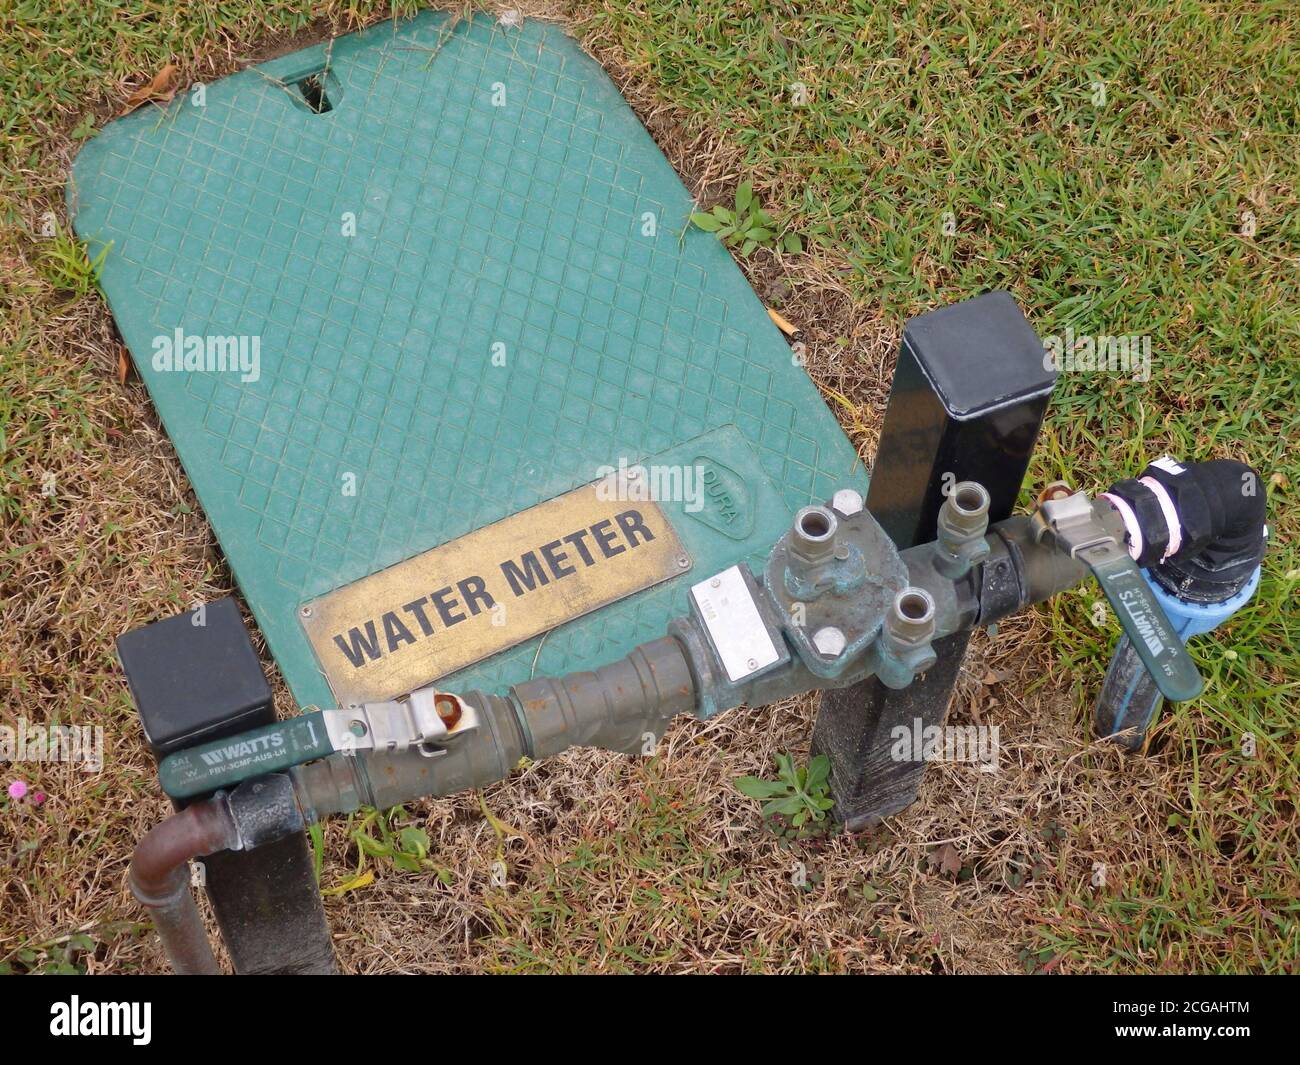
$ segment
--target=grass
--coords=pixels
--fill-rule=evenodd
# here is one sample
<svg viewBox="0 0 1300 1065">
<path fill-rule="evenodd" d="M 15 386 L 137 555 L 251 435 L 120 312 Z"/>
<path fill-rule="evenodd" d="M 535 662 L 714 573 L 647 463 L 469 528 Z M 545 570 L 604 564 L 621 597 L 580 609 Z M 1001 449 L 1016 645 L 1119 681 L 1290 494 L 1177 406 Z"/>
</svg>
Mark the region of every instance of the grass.
<svg viewBox="0 0 1300 1065">
<path fill-rule="evenodd" d="M 1258 466 L 1269 485 L 1274 542 L 1259 595 L 1227 628 L 1193 645 L 1208 686 L 1203 698 L 1165 713 L 1148 758 L 1134 761 L 1082 740 L 1116 626 L 1092 624 L 1095 589 L 1083 588 L 979 638 L 952 713 L 1000 721 L 1014 768 L 978 783 L 950 768 L 930 771 L 921 802 L 870 839 L 825 841 L 793 853 L 762 832 L 755 807 L 730 789 L 734 776 L 769 772 L 772 752 L 805 746 L 813 713 L 810 701 L 679 728 L 661 757 L 644 765 L 584 751 L 527 769 L 482 798 L 512 830 L 503 840 L 471 796 L 410 807 L 452 880 L 385 866 L 374 885 L 326 901 L 349 968 L 924 971 L 1295 972 L 1300 949 L 1297 789 L 1296 448 L 1300 435 L 1300 190 L 1300 18 L 1291 4 L 1136 3 L 1122 8 L 1013 2 L 787 5 L 698 0 L 611 1 L 560 9 L 620 83 L 705 208 L 731 203 L 742 182 L 808 246 L 799 256 L 756 249 L 742 261 L 759 294 L 805 332 L 809 369 L 865 458 L 871 455 L 902 319 L 993 286 L 1011 289 L 1041 335 L 1147 335 L 1154 349 L 1149 382 L 1085 372 L 1063 374 L 1030 476 L 1097 490 L 1158 454 L 1237 457 Z M 110 768 L 99 778 L 42 766 L 47 806 L 0 808 L 0 832 L 17 841 L 0 863 L 0 961 L 15 968 L 153 969 L 160 963 L 120 882 L 133 839 L 164 812 L 112 654 L 115 634 L 229 589 L 229 576 L 139 383 L 116 383 L 117 343 L 84 251 L 66 236 L 61 193 L 74 148 L 167 61 L 179 64 L 182 84 L 218 76 L 293 35 L 323 36 L 388 16 L 385 4 L 134 0 L 117 7 L 28 0 L 10 4 L 0 99 L 0 623 L 14 636 L 0 654 L 4 716 L 105 724 Z M 359 858 L 347 824 L 324 829 L 322 886 L 345 883 Z M 942 841 L 958 847 L 964 874 L 951 882 L 928 868 L 925 856 Z M 809 891 L 789 886 L 793 860 L 817 871 Z M 503 856 L 509 885 L 495 888 L 487 871 Z"/>
<path fill-rule="evenodd" d="M 547 973 L 579 972 L 592 967 L 624 973 L 649 966 L 689 969 L 711 927 L 726 923 L 730 909 L 728 891 L 743 873 L 710 850 L 698 848 L 690 826 L 708 814 L 707 806 L 685 803 L 653 777 L 653 770 L 642 797 L 610 831 L 579 842 L 565 860 L 548 864 L 539 878 L 518 891 L 495 891 L 488 899 L 497 934 L 486 946 L 485 966 L 489 971 Z M 637 878 L 617 911 L 601 898 L 632 869 Z M 662 935 L 665 928 L 692 930 L 690 935 Z"/>
</svg>

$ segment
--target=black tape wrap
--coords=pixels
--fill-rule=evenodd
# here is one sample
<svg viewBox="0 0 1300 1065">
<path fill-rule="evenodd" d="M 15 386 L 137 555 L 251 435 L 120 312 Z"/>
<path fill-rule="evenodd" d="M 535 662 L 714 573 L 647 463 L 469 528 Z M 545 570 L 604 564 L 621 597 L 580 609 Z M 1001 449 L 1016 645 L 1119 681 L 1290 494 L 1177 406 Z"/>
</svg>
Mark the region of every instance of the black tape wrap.
<svg viewBox="0 0 1300 1065">
<path fill-rule="evenodd" d="M 1149 465 L 1141 474 L 1163 487 L 1174 506 L 1182 533 L 1178 552 L 1162 562 L 1161 558 L 1171 542 L 1168 524 L 1155 490 L 1135 479 L 1118 482 L 1109 492 L 1127 501 L 1137 518 L 1145 544 L 1137 563 L 1150 569 L 1155 579 L 1170 592 L 1188 601 L 1212 603 L 1229 599 L 1243 588 L 1262 559 L 1265 546 L 1266 495 L 1259 474 L 1247 464 L 1225 459 L 1187 465 L 1180 474 L 1156 465 Z"/>
</svg>

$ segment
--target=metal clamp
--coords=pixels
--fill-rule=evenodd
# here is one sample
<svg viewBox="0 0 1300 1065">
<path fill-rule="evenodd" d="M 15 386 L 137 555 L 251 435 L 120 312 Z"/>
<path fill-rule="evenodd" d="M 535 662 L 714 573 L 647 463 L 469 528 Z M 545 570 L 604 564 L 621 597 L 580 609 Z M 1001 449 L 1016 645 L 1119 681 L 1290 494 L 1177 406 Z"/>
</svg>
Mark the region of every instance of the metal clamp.
<svg viewBox="0 0 1300 1065">
<path fill-rule="evenodd" d="M 1092 502 L 1083 491 L 1064 494 L 1070 490 L 1059 482 L 1048 488 L 1034 515 L 1036 538 L 1039 542 L 1051 535 L 1059 547 L 1073 558 L 1079 558 L 1081 553 L 1095 547 L 1119 546 L 1094 513 Z"/>
<path fill-rule="evenodd" d="M 322 711 L 325 729 L 335 750 L 348 755 L 368 751 L 400 750 L 413 746 L 434 745 L 448 736 L 453 729 L 460 731 L 477 723 L 466 720 L 473 717 L 474 711 L 453 694 L 423 688 L 402 700 L 378 702 Z"/>
</svg>

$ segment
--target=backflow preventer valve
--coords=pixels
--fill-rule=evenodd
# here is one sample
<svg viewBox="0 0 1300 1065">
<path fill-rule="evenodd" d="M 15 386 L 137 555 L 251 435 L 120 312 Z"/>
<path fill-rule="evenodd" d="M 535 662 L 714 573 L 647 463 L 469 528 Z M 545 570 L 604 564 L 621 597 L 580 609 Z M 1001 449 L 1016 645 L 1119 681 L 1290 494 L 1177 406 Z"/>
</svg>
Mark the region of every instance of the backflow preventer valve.
<svg viewBox="0 0 1300 1065">
<path fill-rule="evenodd" d="M 690 590 L 691 613 L 672 622 L 667 635 L 598 670 L 523 682 L 504 695 L 419 691 L 396 701 L 345 710 L 313 711 L 287 721 L 170 755 L 160 764 L 164 788 L 175 799 L 206 795 L 263 773 L 289 772 L 307 820 L 367 804 L 385 808 L 421 795 L 443 794 L 505 778 L 521 757 L 542 758 L 579 744 L 635 753 L 662 735 L 671 717 L 687 711 L 704 718 L 743 703 L 759 705 L 811 690 L 844 687 L 873 675 L 890 688 L 905 688 L 935 662 L 934 641 L 978 625 L 984 626 L 1094 576 L 1125 630 L 1116 658 L 1130 679 L 1141 674 L 1144 697 L 1185 700 L 1199 695 L 1202 683 L 1182 640 L 1188 633 L 1239 608 L 1254 588 L 1263 540 L 1262 507 L 1236 505 L 1226 496 L 1212 515 L 1200 482 L 1226 476 L 1222 462 L 1182 468 L 1188 480 L 1171 511 L 1188 534 L 1153 570 L 1140 568 L 1149 558 L 1134 546 L 1160 537 L 1123 501 L 1126 481 L 1094 500 L 1058 484 L 1046 489 L 1035 512 L 988 526 L 988 493 L 974 481 L 955 484 L 940 509 L 937 540 L 900 552 L 851 489 L 838 492 L 826 505 L 805 507 L 772 549 L 761 574 L 741 563 L 699 582 Z M 1104 736 L 1124 722 L 1105 714 L 1105 693 L 1097 717 Z M 1238 580 L 1211 583 L 1230 569 Z M 1231 462 L 1232 473 L 1254 473 Z M 1207 587 L 1220 598 L 1207 604 Z"/>
</svg>

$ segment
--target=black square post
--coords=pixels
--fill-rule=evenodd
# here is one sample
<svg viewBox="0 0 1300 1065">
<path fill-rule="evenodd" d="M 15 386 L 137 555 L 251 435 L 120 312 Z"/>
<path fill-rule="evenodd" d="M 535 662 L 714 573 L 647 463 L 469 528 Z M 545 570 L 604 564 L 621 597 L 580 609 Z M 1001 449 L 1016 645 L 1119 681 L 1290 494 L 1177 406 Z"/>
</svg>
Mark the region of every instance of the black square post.
<svg viewBox="0 0 1300 1065">
<path fill-rule="evenodd" d="M 948 489 L 962 480 L 978 480 L 991 494 L 990 522 L 1001 521 L 1013 511 L 1057 374 L 1047 367 L 1043 345 L 1008 292 L 997 291 L 917 316 L 906 323 L 865 505 L 901 550 L 935 539 L 938 512 Z M 915 802 L 925 763 L 892 759 L 895 727 L 942 725 L 970 635 L 962 632 L 935 642 L 936 664 L 904 690 L 890 690 L 873 678 L 848 688 L 824 691 L 814 731 L 812 753 L 829 755 L 837 817 L 851 830 L 863 829 Z"/>
</svg>

